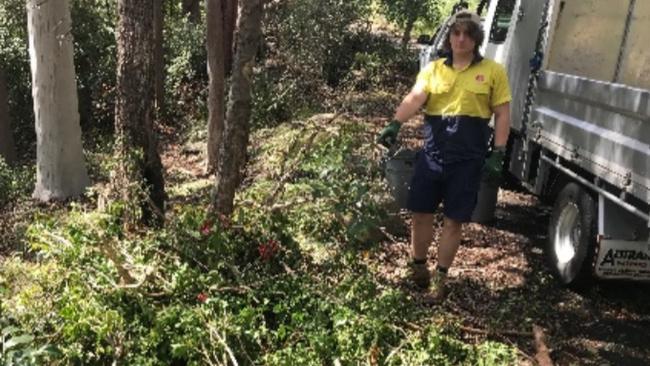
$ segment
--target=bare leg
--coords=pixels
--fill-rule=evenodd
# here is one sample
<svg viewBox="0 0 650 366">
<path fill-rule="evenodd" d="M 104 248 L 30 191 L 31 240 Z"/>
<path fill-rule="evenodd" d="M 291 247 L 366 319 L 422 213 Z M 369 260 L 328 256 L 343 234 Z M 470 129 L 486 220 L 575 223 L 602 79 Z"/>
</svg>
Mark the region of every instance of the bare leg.
<svg viewBox="0 0 650 366">
<path fill-rule="evenodd" d="M 444 216 L 444 224 L 438 248 L 438 265 L 445 268 L 449 268 L 453 261 L 459 247 L 462 233 L 462 223 L 448 218 Z"/>
<path fill-rule="evenodd" d="M 412 258 L 416 260 L 426 260 L 429 246 L 433 239 L 433 227 L 434 215 L 426 213 L 413 213 L 412 215 L 411 234 Z"/>
</svg>

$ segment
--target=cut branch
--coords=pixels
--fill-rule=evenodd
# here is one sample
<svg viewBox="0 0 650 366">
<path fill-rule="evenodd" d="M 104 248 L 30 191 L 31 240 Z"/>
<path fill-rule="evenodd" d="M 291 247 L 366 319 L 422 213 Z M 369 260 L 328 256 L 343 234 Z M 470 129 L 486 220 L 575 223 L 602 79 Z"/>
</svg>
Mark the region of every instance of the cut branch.
<svg viewBox="0 0 650 366">
<path fill-rule="evenodd" d="M 541 366 L 552 366 L 553 364 L 548 347 L 547 347 L 545 338 L 546 338 L 543 330 L 540 326 L 534 325 L 533 328 L 534 340 L 535 348 L 537 352 L 535 356 L 537 363 Z"/>
<path fill-rule="evenodd" d="M 511 331 L 505 330 L 490 330 L 475 328 L 467 326 L 461 326 L 458 328 L 467 333 L 471 333 L 484 335 L 489 336 L 507 336 L 528 337 L 532 337 L 534 336 L 532 332 Z"/>
</svg>

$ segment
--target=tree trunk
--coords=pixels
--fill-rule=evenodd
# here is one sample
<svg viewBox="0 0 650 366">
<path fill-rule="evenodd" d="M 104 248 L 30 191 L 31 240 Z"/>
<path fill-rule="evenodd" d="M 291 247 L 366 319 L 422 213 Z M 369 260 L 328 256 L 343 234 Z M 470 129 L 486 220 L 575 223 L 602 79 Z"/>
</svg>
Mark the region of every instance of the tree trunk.
<svg viewBox="0 0 650 366">
<path fill-rule="evenodd" d="M 232 213 L 234 196 L 235 192 L 241 181 L 241 171 L 244 167 L 249 135 L 252 98 L 251 94 L 254 63 L 259 41 L 261 37 L 261 22 L 263 11 L 263 0 L 243 0 L 238 27 L 237 50 L 233 67 L 224 135 L 220 149 L 215 188 L 213 198 L 213 210 L 228 215 Z"/>
<path fill-rule="evenodd" d="M 418 16 L 424 9 L 424 0 L 406 0 L 403 5 L 404 7 L 403 9 L 407 17 L 405 25 L 404 31 L 401 42 L 402 42 L 402 49 L 406 50 L 407 47 L 410 40 L 415 21 L 417 20 Z"/>
<path fill-rule="evenodd" d="M 406 22 L 405 28 L 402 39 L 402 49 L 406 49 L 411 38 L 411 34 L 414 26 L 415 21 L 417 16 L 414 14 L 407 19 L 407 24 Z"/>
<path fill-rule="evenodd" d="M 206 0 L 207 34 L 207 61 L 209 80 L 209 86 L 208 107 L 209 111 L 208 124 L 208 136 L 207 147 L 208 157 L 207 170 L 210 174 L 215 171 L 217 167 L 219 147 L 224 128 L 224 83 L 225 79 L 224 74 L 224 19 L 222 9 L 223 0 Z"/>
<path fill-rule="evenodd" d="M 37 139 L 37 180 L 33 197 L 43 201 L 64 199 L 82 194 L 89 183 L 88 177 L 84 162 L 79 118 L 77 89 L 73 59 L 73 47 L 70 12 L 68 0 L 28 0 L 26 4 L 28 20 L 29 48 L 31 64 L 33 101 Z"/>
<path fill-rule="evenodd" d="M 154 106 L 157 119 L 165 113 L 164 106 L 164 87 L 165 73 L 163 47 L 163 29 L 164 21 L 163 8 L 162 6 L 163 0 L 154 0 L 154 17 L 153 21 L 154 55 Z"/>
<path fill-rule="evenodd" d="M 188 16 L 190 22 L 196 24 L 200 19 L 200 5 L 199 0 L 182 0 L 182 8 L 183 14 Z"/>
<path fill-rule="evenodd" d="M 223 13 L 224 19 L 224 40 L 223 44 L 224 48 L 224 56 L 225 74 L 229 75 L 232 69 L 234 41 L 234 37 L 236 28 L 238 12 L 238 0 L 224 0 L 224 9 Z"/>
<path fill-rule="evenodd" d="M 0 157 L 2 157 L 7 164 L 13 164 L 15 161 L 15 147 L 13 139 L 13 133 L 11 127 L 8 105 L 8 98 L 5 75 L 3 70 L 0 68 Z"/>
<path fill-rule="evenodd" d="M 116 129 L 118 139 L 117 150 L 120 166 L 113 183 L 125 205 L 135 205 L 141 209 L 141 217 L 135 209 L 125 212 L 127 223 L 135 225 L 140 220 L 148 225 L 161 224 L 164 218 L 164 204 L 165 194 L 161 160 L 157 151 L 157 143 L 153 123 L 153 35 L 151 31 L 153 20 L 153 10 L 154 0 L 118 0 L 117 48 Z"/>
</svg>

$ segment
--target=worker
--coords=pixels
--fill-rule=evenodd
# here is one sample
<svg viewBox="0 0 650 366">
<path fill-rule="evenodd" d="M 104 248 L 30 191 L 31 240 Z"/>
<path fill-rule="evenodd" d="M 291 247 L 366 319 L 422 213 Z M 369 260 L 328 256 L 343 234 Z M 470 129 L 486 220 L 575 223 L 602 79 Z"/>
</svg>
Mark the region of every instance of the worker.
<svg viewBox="0 0 650 366">
<path fill-rule="evenodd" d="M 469 222 L 476 203 L 482 174 L 491 179 L 500 179 L 510 127 L 510 107 L 511 95 L 506 73 L 503 67 L 494 61 L 483 58 L 478 50 L 485 36 L 478 14 L 463 9 L 451 17 L 448 24 L 448 32 L 443 45 L 446 56 L 431 62 L 418 74 L 415 84 L 399 105 L 392 121 L 379 133 L 378 142 L 389 148 L 395 143 L 401 126 L 417 113 L 424 105 L 424 145 L 417 155 L 410 187 L 407 208 L 412 212 L 411 233 L 411 260 L 409 266 L 409 280 L 419 288 L 428 290 L 427 297 L 434 302 L 442 301 L 447 295 L 447 274 L 459 247 L 462 235 L 463 223 Z M 427 262 L 429 246 L 433 239 L 434 213 L 441 202 L 443 206 L 444 222 L 438 245 L 437 264 L 433 274 L 429 271 Z M 493 133 L 488 124 L 493 115 L 495 120 L 493 142 L 491 152 L 489 141 Z"/>
</svg>

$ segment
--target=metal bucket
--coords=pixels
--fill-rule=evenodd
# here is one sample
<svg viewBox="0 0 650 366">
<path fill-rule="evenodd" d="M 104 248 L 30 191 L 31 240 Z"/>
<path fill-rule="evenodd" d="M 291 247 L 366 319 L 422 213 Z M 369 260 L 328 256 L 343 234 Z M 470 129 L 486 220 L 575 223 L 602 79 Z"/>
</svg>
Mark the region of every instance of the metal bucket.
<svg viewBox="0 0 650 366">
<path fill-rule="evenodd" d="M 416 157 L 416 151 L 409 149 L 403 148 L 386 158 L 384 170 L 386 179 L 392 195 L 399 208 L 406 208 L 408 198 L 411 179 L 413 174 Z"/>
</svg>

